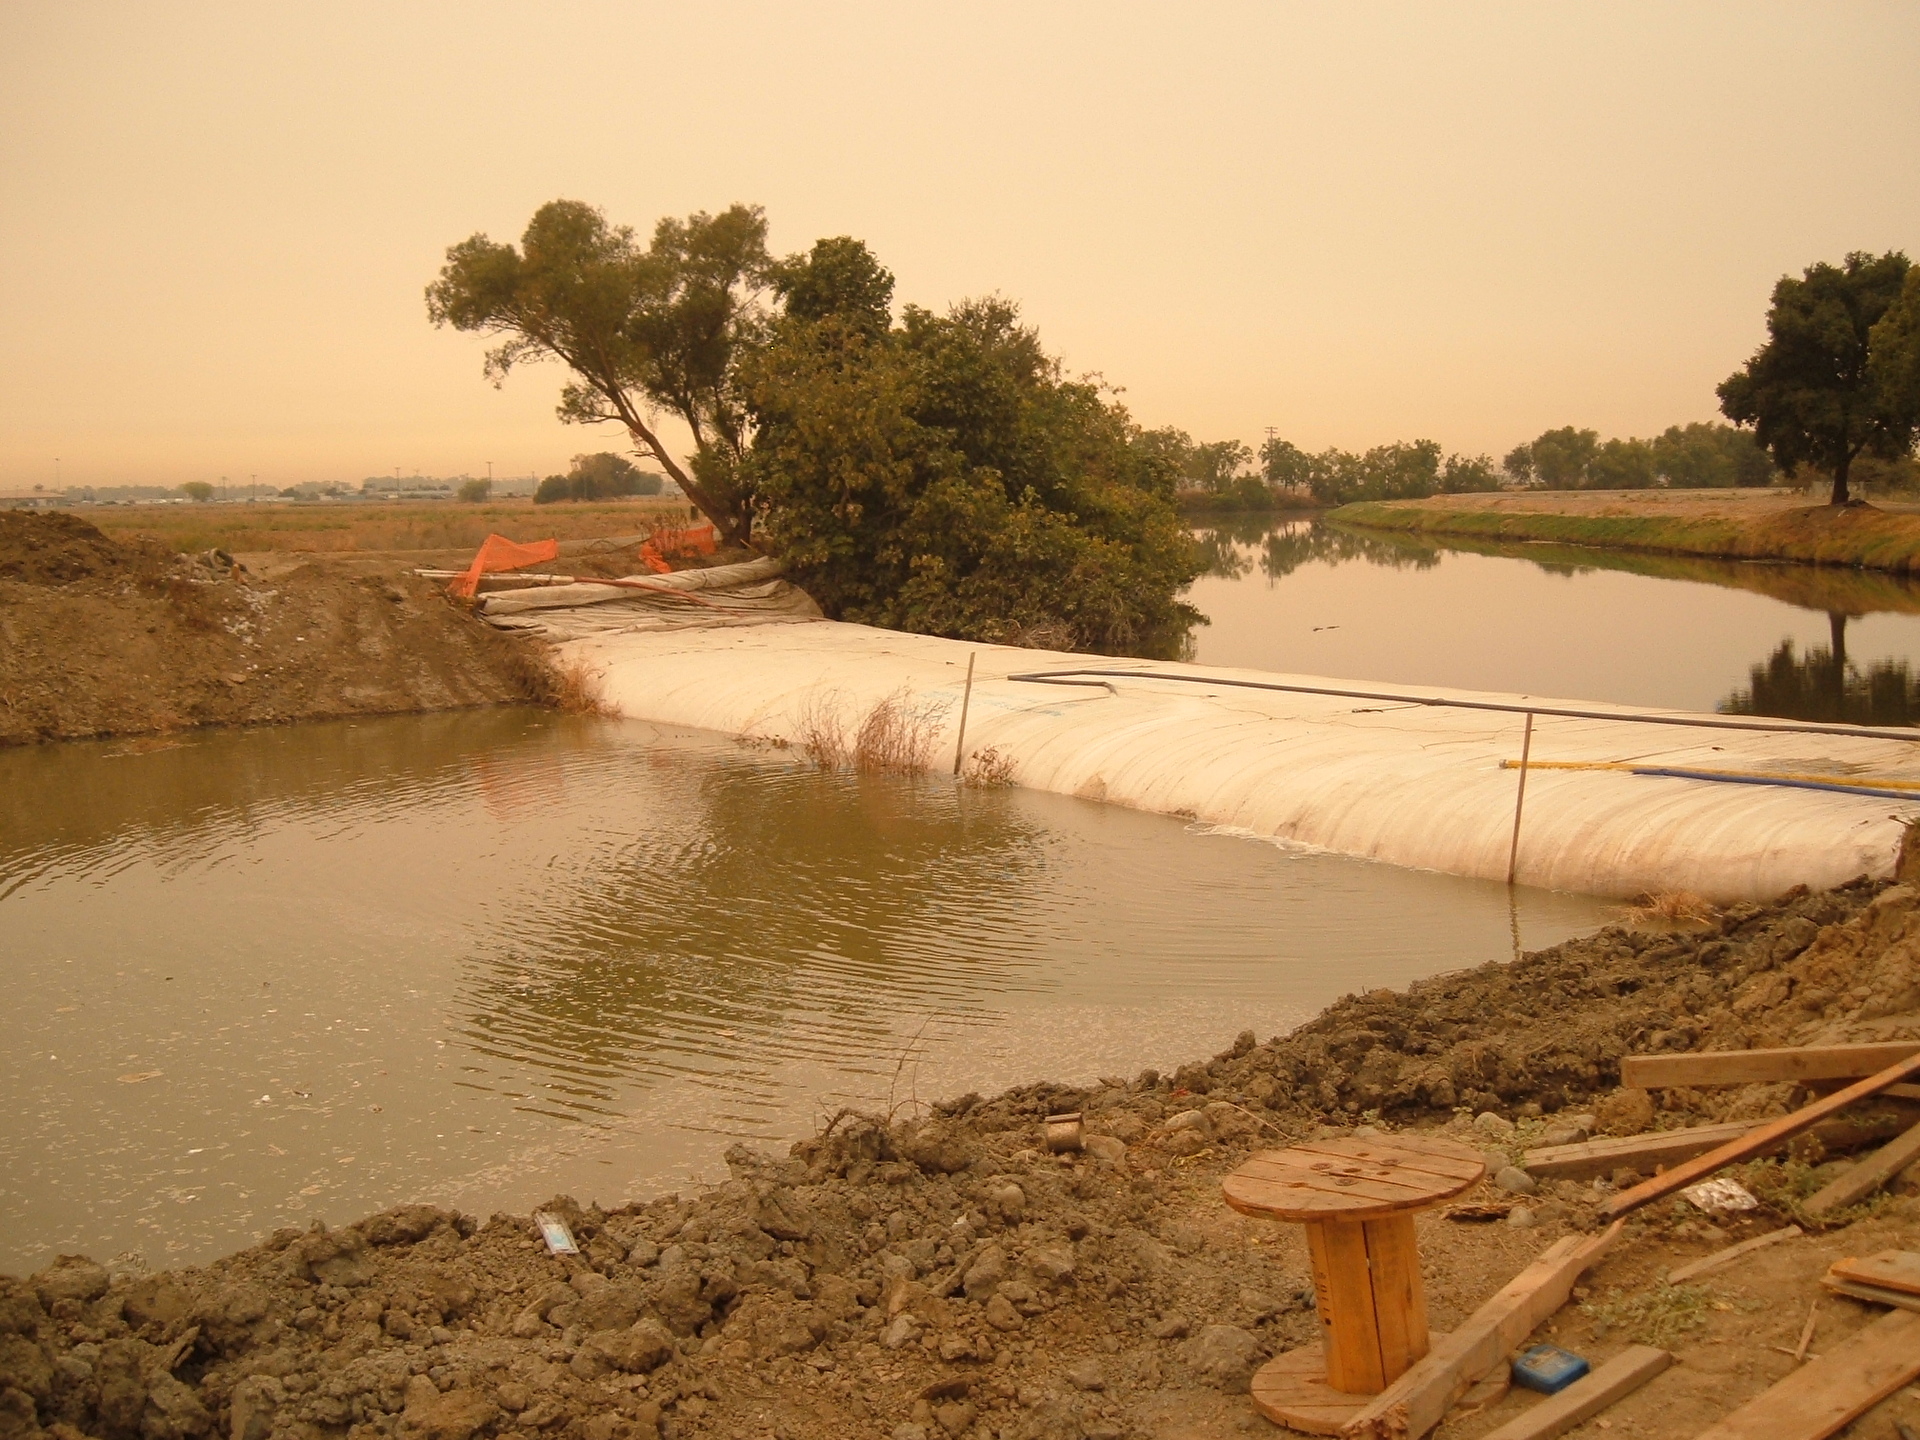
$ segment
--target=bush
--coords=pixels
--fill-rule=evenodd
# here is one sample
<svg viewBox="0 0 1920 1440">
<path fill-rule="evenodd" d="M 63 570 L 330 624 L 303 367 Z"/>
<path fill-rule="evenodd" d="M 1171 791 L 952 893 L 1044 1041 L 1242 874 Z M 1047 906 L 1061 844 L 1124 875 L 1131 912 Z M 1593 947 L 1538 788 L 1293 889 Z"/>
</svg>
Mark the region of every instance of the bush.
<svg viewBox="0 0 1920 1440">
<path fill-rule="evenodd" d="M 744 465 L 762 506 L 761 534 L 831 617 L 924 633 L 1008 644 L 1034 633 L 1071 637 L 1073 647 L 1107 653 L 1174 654 L 1199 613 L 1174 597 L 1199 572 L 1195 552 L 1172 505 L 1177 471 L 1095 382 L 1068 378 L 1007 301 L 992 299 L 962 304 L 943 317 L 909 306 L 899 326 L 880 326 L 869 303 L 842 313 L 825 301 L 804 317 L 790 315 L 748 368 L 747 386 L 761 428 Z"/>
</svg>

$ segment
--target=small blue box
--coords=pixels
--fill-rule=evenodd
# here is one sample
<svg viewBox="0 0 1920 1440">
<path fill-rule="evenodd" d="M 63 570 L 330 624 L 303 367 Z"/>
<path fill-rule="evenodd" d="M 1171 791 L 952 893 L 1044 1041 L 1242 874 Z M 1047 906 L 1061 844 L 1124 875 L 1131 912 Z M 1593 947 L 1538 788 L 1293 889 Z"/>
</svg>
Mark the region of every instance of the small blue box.
<svg viewBox="0 0 1920 1440">
<path fill-rule="evenodd" d="M 1556 1347 L 1542 1344 L 1529 1348 L 1512 1364 L 1511 1371 L 1513 1383 L 1550 1395 L 1557 1393 L 1589 1373 L 1590 1365 L 1586 1359 Z"/>
</svg>

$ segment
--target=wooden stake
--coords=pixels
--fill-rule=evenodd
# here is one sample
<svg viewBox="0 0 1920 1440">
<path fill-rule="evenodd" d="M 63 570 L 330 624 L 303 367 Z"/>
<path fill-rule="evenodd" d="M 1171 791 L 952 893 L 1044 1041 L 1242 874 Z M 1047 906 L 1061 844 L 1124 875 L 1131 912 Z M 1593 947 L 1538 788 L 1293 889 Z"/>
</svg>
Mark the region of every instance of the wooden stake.
<svg viewBox="0 0 1920 1440">
<path fill-rule="evenodd" d="M 970 652 L 968 661 L 962 709 L 959 724 L 953 772 L 956 777 L 960 775 L 962 763 L 965 737 L 976 656 L 978 652 Z"/>
<path fill-rule="evenodd" d="M 1780 1119 L 1768 1123 L 1697 1158 L 1673 1166 L 1664 1173 L 1610 1198 L 1597 1211 L 1602 1219 L 1615 1220 L 1634 1209 L 1692 1185 L 1727 1166 L 1756 1156 L 1859 1100 L 1868 1098 L 1887 1086 L 1920 1074 L 1920 1055 L 1912 1056 Z"/>
<path fill-rule="evenodd" d="M 1809 1313 L 1793 1354 L 1796 1363 L 1804 1362 L 1813 1337 L 1817 1322 L 1819 1304 L 1817 1300 L 1810 1305 Z"/>
<path fill-rule="evenodd" d="M 1697 1436 L 1695 1440 L 1825 1440 L 1920 1373 L 1920 1314 L 1897 1310 L 1854 1333 L 1845 1344 L 1804 1365 Z"/>
<path fill-rule="evenodd" d="M 1668 1271 L 1667 1280 L 1668 1285 L 1676 1285 L 1717 1268 L 1738 1258 L 1781 1241 L 1799 1236 L 1803 1232 L 1796 1224 L 1741 1242 Z"/>
<path fill-rule="evenodd" d="M 1867 1158 L 1850 1168 L 1807 1200 L 1803 1208 L 1808 1214 L 1817 1215 L 1855 1203 L 1869 1195 L 1909 1165 L 1920 1159 L 1920 1125 L 1916 1125 Z"/>
<path fill-rule="evenodd" d="M 1514 884 L 1517 872 L 1517 856 L 1534 718 L 1534 712 L 1528 711 L 1525 718 L 1513 830 L 1512 834 L 1507 882 L 1510 887 Z"/>
</svg>

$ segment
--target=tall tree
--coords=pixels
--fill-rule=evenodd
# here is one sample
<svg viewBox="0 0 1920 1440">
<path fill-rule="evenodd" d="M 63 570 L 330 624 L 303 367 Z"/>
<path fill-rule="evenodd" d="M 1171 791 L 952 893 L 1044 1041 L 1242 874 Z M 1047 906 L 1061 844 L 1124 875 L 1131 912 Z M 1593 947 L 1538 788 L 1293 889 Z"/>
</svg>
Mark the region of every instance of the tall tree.
<svg viewBox="0 0 1920 1440">
<path fill-rule="evenodd" d="M 1533 471 L 1541 484 L 1550 489 L 1579 488 L 1585 481 L 1588 467 L 1598 449 L 1599 439 L 1597 431 L 1569 426 L 1541 433 L 1528 447 Z"/>
<path fill-rule="evenodd" d="M 1004 299 L 962 303 L 944 316 L 909 305 L 898 324 L 882 330 L 860 322 L 872 307 L 837 303 L 804 315 L 792 307 L 744 368 L 759 422 L 747 465 L 764 509 L 765 538 L 830 616 L 895 628 L 993 642 L 1032 642 L 1112 653 L 1174 654 L 1197 613 L 1175 598 L 1200 567 L 1172 503 L 1179 435 L 1146 434 L 1094 383 L 1069 377 Z"/>
<path fill-rule="evenodd" d="M 557 411 L 566 423 L 617 422 L 625 427 L 639 453 L 656 460 L 731 543 L 751 541 L 753 496 L 740 482 L 740 460 L 750 439 L 749 417 L 734 380 L 740 355 L 762 335 L 767 319 L 762 299 L 769 268 L 763 211 L 735 204 L 719 214 L 660 220 L 650 245 L 642 249 L 630 227 L 610 225 L 600 211 L 578 201 L 553 201 L 534 214 L 517 249 L 477 234 L 450 248 L 440 276 L 425 292 L 433 323 L 504 337 L 486 356 L 486 374 L 498 386 L 513 367 L 532 360 L 559 359 L 573 371 Z M 655 425 L 663 411 L 686 423 L 695 446 L 689 468 L 663 442 Z"/>
<path fill-rule="evenodd" d="M 1850 465 L 1863 453 L 1891 459 L 1909 452 L 1920 417 L 1920 388 L 1902 381 L 1899 366 L 1873 364 L 1875 327 L 1901 297 L 1911 265 L 1899 251 L 1877 256 L 1855 251 L 1839 267 L 1822 262 L 1807 268 L 1800 279 L 1785 275 L 1775 286 L 1767 319 L 1768 339 L 1745 366 L 1717 387 L 1723 413 L 1736 423 L 1752 426 L 1757 439 L 1783 471 L 1806 462 L 1832 476 L 1831 505 L 1849 504 Z"/>
</svg>

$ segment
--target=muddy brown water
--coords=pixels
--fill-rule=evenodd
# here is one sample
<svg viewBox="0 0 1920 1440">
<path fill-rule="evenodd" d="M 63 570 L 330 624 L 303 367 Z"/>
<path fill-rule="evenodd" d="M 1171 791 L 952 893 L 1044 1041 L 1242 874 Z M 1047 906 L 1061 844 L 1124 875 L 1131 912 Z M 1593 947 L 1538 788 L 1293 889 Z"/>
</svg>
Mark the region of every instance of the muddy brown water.
<svg viewBox="0 0 1920 1440">
<path fill-rule="evenodd" d="M 959 790 L 949 782 L 828 775 L 703 734 L 500 710 L 0 751 L 0 925 L 9 993 L 0 1028 L 0 1269 L 31 1269 L 58 1252 L 142 1252 L 152 1264 L 207 1259 L 286 1223 L 341 1222 L 407 1198 L 522 1211 L 557 1191 L 614 1202 L 716 1175 L 727 1143 L 795 1138 L 843 1104 L 880 1107 L 1026 1081 L 1167 1067 L 1217 1050 L 1242 1028 L 1279 1033 L 1344 993 L 1512 954 L 1594 927 L 1611 912 L 1593 899 L 1504 888 L 1286 849 L 1123 809 L 1019 790 Z"/>
<path fill-rule="evenodd" d="M 1025 791 L 960 791 L 947 782 L 829 775 L 704 734 L 503 710 L 0 751 L 0 960 L 8 990 L 0 1035 L 0 1270 L 33 1269 L 57 1252 L 142 1252 L 152 1264 L 205 1260 L 287 1223 L 346 1220 L 406 1199 L 521 1211 L 559 1190 L 612 1202 L 715 1176 L 732 1138 L 778 1144 L 845 1104 L 881 1109 L 968 1090 L 1170 1066 L 1214 1052 L 1241 1029 L 1281 1032 L 1344 993 L 1509 956 L 1599 926 L 1610 905 L 1293 851 L 1122 809 Z M 1215 622 L 1195 637 L 1202 662 L 1711 710 L 1739 695 L 1898 723 L 1920 637 L 1920 587 L 1883 577 L 1522 547 L 1441 547 L 1296 522 L 1207 532 L 1216 566 L 1193 593 Z M 1838 634 L 1843 664 L 1809 664 Z"/>
</svg>

